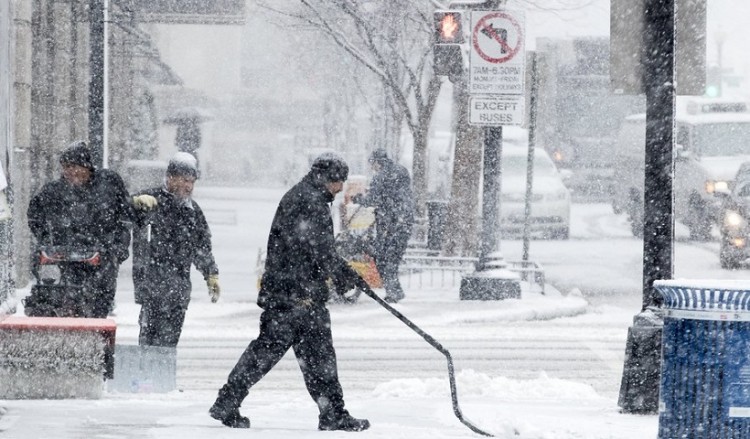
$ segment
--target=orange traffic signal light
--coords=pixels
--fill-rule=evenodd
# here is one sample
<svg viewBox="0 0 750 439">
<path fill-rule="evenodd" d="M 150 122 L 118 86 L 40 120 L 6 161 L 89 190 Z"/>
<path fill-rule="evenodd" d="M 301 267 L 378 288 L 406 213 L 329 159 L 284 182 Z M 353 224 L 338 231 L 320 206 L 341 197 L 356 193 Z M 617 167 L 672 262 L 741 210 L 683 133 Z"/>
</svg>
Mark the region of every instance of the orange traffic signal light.
<svg viewBox="0 0 750 439">
<path fill-rule="evenodd" d="M 455 11 L 440 11 L 438 12 L 434 12 L 435 36 L 435 40 L 436 44 L 462 44 L 464 41 L 462 23 L 462 17 L 461 12 Z"/>
<path fill-rule="evenodd" d="M 448 76 L 452 82 L 463 70 L 463 61 L 461 45 L 464 41 L 461 12 L 455 11 L 434 11 L 434 30 L 433 63 L 435 74 L 441 76 Z"/>
</svg>

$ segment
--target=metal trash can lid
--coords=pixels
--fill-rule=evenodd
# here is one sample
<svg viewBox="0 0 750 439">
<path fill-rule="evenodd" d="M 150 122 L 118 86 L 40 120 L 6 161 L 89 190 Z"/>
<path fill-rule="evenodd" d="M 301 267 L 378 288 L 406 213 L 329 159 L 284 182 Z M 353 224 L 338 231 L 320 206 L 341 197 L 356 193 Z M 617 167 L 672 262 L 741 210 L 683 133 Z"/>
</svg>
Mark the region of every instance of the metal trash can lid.
<svg viewBox="0 0 750 439">
<path fill-rule="evenodd" d="M 658 280 L 654 282 L 654 287 L 664 298 L 665 317 L 681 318 L 700 320 L 735 321 L 750 321 L 750 280 L 687 279 L 676 279 L 672 280 Z"/>
</svg>

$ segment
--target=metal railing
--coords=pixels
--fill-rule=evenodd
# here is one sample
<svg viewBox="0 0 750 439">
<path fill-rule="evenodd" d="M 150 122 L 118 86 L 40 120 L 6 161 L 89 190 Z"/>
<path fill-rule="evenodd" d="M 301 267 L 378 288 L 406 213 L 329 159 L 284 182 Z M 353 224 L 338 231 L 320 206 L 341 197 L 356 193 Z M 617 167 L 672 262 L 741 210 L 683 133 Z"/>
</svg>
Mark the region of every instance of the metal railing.
<svg viewBox="0 0 750 439">
<path fill-rule="evenodd" d="M 478 261 L 476 257 L 455 257 L 437 256 L 436 252 L 424 250 L 415 252 L 411 248 L 406 256 L 405 255 L 400 266 L 400 273 L 406 276 L 407 287 L 411 287 L 414 281 L 418 288 L 427 287 L 435 287 L 458 286 L 463 274 L 473 272 Z M 509 260 L 504 261 L 507 265 L 505 269 L 519 274 L 522 281 L 528 282 L 530 289 L 544 294 L 545 284 L 544 268 L 534 261 L 521 261 Z"/>
</svg>

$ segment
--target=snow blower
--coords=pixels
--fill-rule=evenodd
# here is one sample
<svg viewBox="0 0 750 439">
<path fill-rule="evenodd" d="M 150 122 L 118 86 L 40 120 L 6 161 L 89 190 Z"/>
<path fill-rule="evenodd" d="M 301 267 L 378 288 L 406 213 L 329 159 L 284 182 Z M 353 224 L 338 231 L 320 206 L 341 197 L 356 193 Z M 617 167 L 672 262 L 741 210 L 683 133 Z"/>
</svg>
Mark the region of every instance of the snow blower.
<svg viewBox="0 0 750 439">
<path fill-rule="evenodd" d="M 458 403 L 457 390 L 454 368 L 452 358 L 448 350 L 432 337 L 421 329 L 401 313 L 386 302 L 375 293 L 366 282 L 358 282 L 357 288 L 364 292 L 368 296 L 374 300 L 418 334 L 428 343 L 446 357 L 448 369 L 453 411 L 458 420 L 474 432 L 484 436 L 493 437 L 493 435 L 482 430 L 477 427 L 464 417 Z"/>
<path fill-rule="evenodd" d="M 0 399 L 51 399 L 78 398 L 95 399 L 101 397 L 104 377 L 111 378 L 113 369 L 113 351 L 116 326 L 114 320 L 59 317 L 32 317 L 6 316 L 0 318 Z"/>
<path fill-rule="evenodd" d="M 25 317 L 8 316 L 0 317 L 0 398 L 14 399 L 61 398 L 100 398 L 103 388 L 103 378 L 112 378 L 114 369 L 114 342 L 116 326 L 113 320 L 102 318 L 91 318 L 92 308 L 85 296 L 92 294 L 87 290 L 88 280 L 98 268 L 100 259 L 99 251 L 82 250 L 65 247 L 41 247 L 37 253 L 33 271 L 36 281 L 29 295 L 23 300 Z"/>
</svg>

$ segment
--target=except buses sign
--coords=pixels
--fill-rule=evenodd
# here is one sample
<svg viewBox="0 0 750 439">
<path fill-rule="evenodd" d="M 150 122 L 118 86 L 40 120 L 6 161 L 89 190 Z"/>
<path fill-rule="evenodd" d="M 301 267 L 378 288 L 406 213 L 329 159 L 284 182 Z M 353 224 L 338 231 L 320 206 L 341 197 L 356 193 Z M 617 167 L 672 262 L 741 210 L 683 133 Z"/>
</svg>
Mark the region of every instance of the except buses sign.
<svg viewBox="0 0 750 439">
<path fill-rule="evenodd" d="M 470 103 L 470 123 L 477 125 L 520 125 L 524 123 L 525 88 L 524 83 L 525 71 L 524 16 L 522 11 L 504 11 L 471 11 L 471 22 L 470 78 L 469 89 L 471 94 Z"/>
</svg>

